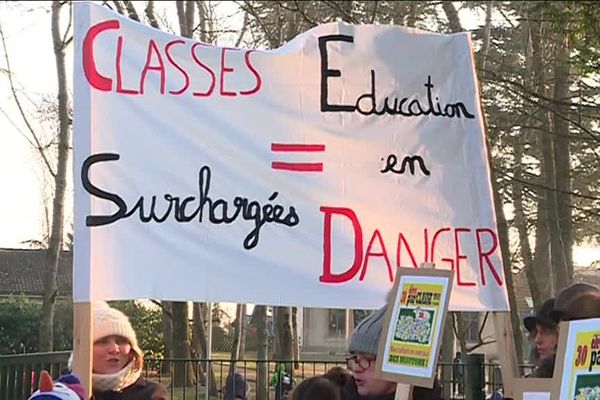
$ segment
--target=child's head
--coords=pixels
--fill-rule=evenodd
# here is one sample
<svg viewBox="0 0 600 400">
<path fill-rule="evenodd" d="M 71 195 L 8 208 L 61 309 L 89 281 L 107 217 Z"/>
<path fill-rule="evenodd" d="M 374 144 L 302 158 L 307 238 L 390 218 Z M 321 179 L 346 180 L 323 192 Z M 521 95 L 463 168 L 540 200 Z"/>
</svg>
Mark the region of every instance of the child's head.
<svg viewBox="0 0 600 400">
<path fill-rule="evenodd" d="M 71 374 L 62 376 L 55 382 L 53 382 L 52 378 L 47 371 L 42 371 L 40 378 L 39 389 L 30 396 L 29 400 L 84 400 L 84 392 L 80 382 L 76 376 Z"/>
<path fill-rule="evenodd" d="M 333 367 L 324 374 L 323 377 L 328 379 L 339 387 L 341 388 L 345 387 L 345 386 L 352 376 L 350 372 L 346 369 L 339 366 Z"/>
<path fill-rule="evenodd" d="M 244 377 L 240 373 L 236 372 L 233 375 L 229 374 L 226 379 L 224 394 L 224 400 L 246 400 L 249 391 L 249 387 Z"/>
<path fill-rule="evenodd" d="M 315 376 L 307 379 L 301 382 L 295 389 L 292 394 L 292 400 L 341 400 L 341 395 L 338 386 L 328 379 L 321 376 Z"/>
</svg>

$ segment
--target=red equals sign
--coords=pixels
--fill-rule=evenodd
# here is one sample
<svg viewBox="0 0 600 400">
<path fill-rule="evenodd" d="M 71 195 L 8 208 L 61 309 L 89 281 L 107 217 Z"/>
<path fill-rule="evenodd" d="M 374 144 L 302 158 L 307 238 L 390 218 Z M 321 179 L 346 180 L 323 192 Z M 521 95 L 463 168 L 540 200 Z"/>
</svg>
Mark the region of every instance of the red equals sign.
<svg viewBox="0 0 600 400">
<path fill-rule="evenodd" d="M 271 165 L 271 169 L 298 172 L 323 172 L 323 163 L 308 163 L 288 162 L 274 161 Z M 271 152 L 325 152 L 325 145 L 319 144 L 291 144 L 271 143 Z"/>
</svg>

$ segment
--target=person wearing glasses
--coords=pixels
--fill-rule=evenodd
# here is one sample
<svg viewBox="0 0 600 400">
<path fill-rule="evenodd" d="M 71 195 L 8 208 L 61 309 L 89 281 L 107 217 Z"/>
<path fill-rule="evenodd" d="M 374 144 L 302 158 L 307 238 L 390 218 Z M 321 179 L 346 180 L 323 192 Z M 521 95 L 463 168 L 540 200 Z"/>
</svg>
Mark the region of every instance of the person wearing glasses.
<svg viewBox="0 0 600 400">
<path fill-rule="evenodd" d="M 356 327 L 352 333 L 348 349 L 350 354 L 347 360 L 348 369 L 352 372 L 352 376 L 344 387 L 344 400 L 394 400 L 397 383 L 380 379 L 375 376 L 375 368 L 379 339 L 381 335 L 387 306 L 384 306 L 361 321 Z M 413 387 L 412 400 L 442 400 L 442 390 L 436 379 L 433 389 Z"/>
</svg>

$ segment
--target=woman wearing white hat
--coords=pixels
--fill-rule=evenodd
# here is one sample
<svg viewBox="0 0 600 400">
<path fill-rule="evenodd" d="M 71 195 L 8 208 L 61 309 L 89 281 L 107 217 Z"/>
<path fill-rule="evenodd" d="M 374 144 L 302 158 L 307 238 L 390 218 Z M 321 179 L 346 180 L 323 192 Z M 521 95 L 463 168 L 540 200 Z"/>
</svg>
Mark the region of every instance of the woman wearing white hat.
<svg viewBox="0 0 600 400">
<path fill-rule="evenodd" d="M 162 384 L 150 381 L 141 377 L 143 365 L 143 354 L 138 345 L 136 335 L 127 317 L 120 311 L 110 307 L 104 302 L 95 302 L 93 308 L 93 338 L 94 342 L 92 368 L 93 372 L 92 381 L 93 400 L 166 400 L 168 397 L 166 388 Z"/>
</svg>

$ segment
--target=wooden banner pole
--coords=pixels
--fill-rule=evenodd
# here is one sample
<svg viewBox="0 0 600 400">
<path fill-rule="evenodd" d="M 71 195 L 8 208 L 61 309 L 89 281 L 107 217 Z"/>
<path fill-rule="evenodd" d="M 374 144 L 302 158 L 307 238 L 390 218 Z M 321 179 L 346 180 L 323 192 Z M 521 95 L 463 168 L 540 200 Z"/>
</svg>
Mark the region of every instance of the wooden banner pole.
<svg viewBox="0 0 600 400">
<path fill-rule="evenodd" d="M 514 385 L 515 381 L 520 375 L 518 368 L 516 349 L 514 341 L 511 321 L 510 312 L 492 312 L 491 314 L 494 324 L 496 340 L 502 375 L 504 397 L 514 398 L 515 389 Z"/>
<path fill-rule="evenodd" d="M 516 345 L 514 341 L 510 311 L 508 312 L 491 312 L 492 317 L 496 333 L 497 345 L 502 373 L 504 397 L 508 397 L 513 398 L 515 390 L 514 385 L 515 380 L 520 377 L 517 360 Z M 501 228 L 501 221 L 498 221 L 498 213 L 502 211 L 503 203 L 502 205 L 496 183 L 494 181 L 495 177 L 492 156 L 492 149 L 489 140 L 489 128 L 485 112 L 481 98 L 483 97 L 480 83 L 477 77 L 474 52 L 471 45 L 471 64 L 477 91 L 477 100 L 482 121 L 481 122 L 485 137 L 484 141 L 490 174 L 490 182 L 492 190 L 493 203 L 499 236 L 502 237 Z M 502 246 L 501 254 L 505 275 L 511 274 L 511 269 L 507 267 L 507 263 L 510 263 L 510 259 L 508 249 Z M 505 286 L 506 290 L 510 289 L 508 282 Z M 505 277 L 507 281 L 511 280 L 511 276 Z"/>
<path fill-rule="evenodd" d="M 73 373 L 77 375 L 81 381 L 83 387 L 87 398 L 91 398 L 92 376 L 92 319 L 92 307 L 91 302 L 73 303 L 74 316 L 73 323 Z"/>
</svg>

